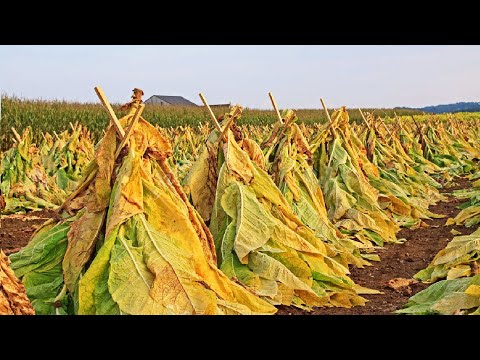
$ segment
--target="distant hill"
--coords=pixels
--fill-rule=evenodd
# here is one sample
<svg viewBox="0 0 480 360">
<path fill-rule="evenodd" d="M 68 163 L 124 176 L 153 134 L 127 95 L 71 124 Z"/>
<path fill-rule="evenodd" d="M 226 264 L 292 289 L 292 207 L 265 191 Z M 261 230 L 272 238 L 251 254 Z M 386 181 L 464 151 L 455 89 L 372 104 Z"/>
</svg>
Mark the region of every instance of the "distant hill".
<svg viewBox="0 0 480 360">
<path fill-rule="evenodd" d="M 418 108 L 398 107 L 394 109 L 409 109 L 423 111 L 429 113 L 441 114 L 442 113 L 470 112 L 475 112 L 480 111 L 480 102 L 460 102 L 452 104 L 447 104 L 431 106 L 427 106 L 422 108 Z"/>
</svg>

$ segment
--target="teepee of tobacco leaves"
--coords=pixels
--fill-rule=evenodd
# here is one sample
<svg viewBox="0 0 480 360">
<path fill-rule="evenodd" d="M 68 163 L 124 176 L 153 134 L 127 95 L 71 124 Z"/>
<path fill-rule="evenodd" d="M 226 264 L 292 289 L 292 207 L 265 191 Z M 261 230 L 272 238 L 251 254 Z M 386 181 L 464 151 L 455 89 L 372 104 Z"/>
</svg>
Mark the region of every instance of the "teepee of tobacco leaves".
<svg viewBox="0 0 480 360">
<path fill-rule="evenodd" d="M 419 127 L 421 132 L 420 142 L 424 147 L 424 157 L 430 159 L 435 163 L 444 171 L 440 176 L 442 178 L 447 177 L 448 173 L 452 178 L 469 173 L 474 173 L 478 167 L 474 163 L 478 161 L 478 153 L 477 145 L 469 141 L 465 142 L 466 147 L 456 140 L 463 136 L 468 138 L 468 133 L 465 129 L 457 128 L 454 124 L 445 122 L 445 119 L 433 121 L 429 119 L 427 123 Z"/>
<path fill-rule="evenodd" d="M 356 305 L 363 305 L 366 301 L 356 292 L 376 292 L 358 286 L 348 277 L 349 269 L 337 260 L 339 254 L 335 247 L 325 242 L 296 215 L 288 201 L 265 170 L 265 159 L 259 146 L 253 141 L 245 138 L 235 125 L 235 121 L 241 116 L 242 108 L 236 105 L 222 118 L 223 134 L 213 131 L 208 138 L 205 149 L 185 179 L 184 185 L 202 216 L 210 221 L 210 229 L 214 238 L 219 267 L 228 276 L 235 279 L 272 304 L 294 305 L 308 309 L 314 306 L 335 306 L 350 307 Z"/>
<path fill-rule="evenodd" d="M 283 122 L 277 121 L 272 130 L 269 137 L 260 145 L 264 150 L 268 171 L 275 183 L 289 203 L 291 207 L 304 224 L 311 228 L 322 241 L 333 244 L 339 253 L 336 259 L 344 265 L 354 264 L 359 268 L 370 263 L 362 258 L 360 251 L 362 244 L 342 234 L 332 223 L 328 217 L 323 192 L 312 168 L 312 155 L 309 149 L 309 145 L 296 122 L 298 118 L 293 110 L 285 110 L 282 115 Z M 372 255 L 362 254 L 368 257 Z"/>
<path fill-rule="evenodd" d="M 35 313 L 33 308 L 29 300 L 26 295 L 24 286 L 19 281 L 10 267 L 10 260 L 0 249 L 0 315 L 34 315 Z"/>
<path fill-rule="evenodd" d="M 423 213 L 428 212 L 428 203 L 422 199 L 415 199 L 404 187 L 405 182 L 404 178 L 409 178 L 403 171 L 402 165 L 405 161 L 393 157 L 393 150 L 386 145 L 384 134 L 382 132 L 383 128 L 378 128 L 373 121 L 361 132 L 366 135 L 364 141 L 353 130 L 351 133 L 352 145 L 356 150 L 357 154 L 359 154 L 363 172 L 368 178 L 369 182 L 374 188 L 378 190 L 378 196 L 379 204 L 383 211 L 394 221 L 397 226 L 411 227 L 420 226 L 421 222 L 421 218 L 425 219 L 429 217 Z M 366 119 L 370 118 L 368 113 Z"/>
<path fill-rule="evenodd" d="M 328 217 L 343 233 L 352 235 L 363 244 L 364 250 L 373 249 L 375 245 L 381 246 L 386 242 L 397 242 L 395 234 L 398 227 L 387 214 L 380 204 L 381 197 L 378 190 L 370 183 L 367 175 L 378 171 L 374 165 L 369 162 L 364 152 L 360 151 L 356 143 L 361 143 L 353 134 L 349 124 L 349 118 L 345 107 L 335 111 L 332 115 L 332 124 L 323 127 L 311 142 L 310 151 L 312 152 L 314 161 L 313 165 L 318 179 L 324 193 Z"/>
<path fill-rule="evenodd" d="M 442 187 L 425 170 L 423 166 L 418 166 L 404 150 L 396 136 L 392 134 L 387 141 L 387 135 L 373 120 L 369 127 L 365 141 L 367 160 L 375 166 L 377 171 L 368 173 L 370 182 L 380 193 L 380 199 L 382 206 L 399 226 L 408 227 L 428 226 L 420 219 L 441 218 L 445 216 L 432 213 L 427 209 L 431 205 L 435 205 L 437 201 L 443 201 L 447 198 L 438 192 L 437 187 Z"/>
<path fill-rule="evenodd" d="M 453 182 L 454 176 L 446 169 L 441 167 L 437 164 L 426 158 L 423 153 L 424 141 L 422 142 L 423 137 L 418 135 L 418 131 L 423 131 L 419 128 L 416 128 L 412 122 L 408 122 L 404 118 L 400 119 L 397 119 L 397 134 L 396 139 L 398 143 L 404 151 L 415 162 L 417 168 L 426 173 L 437 182 L 442 181 L 446 187 Z M 432 184 L 436 189 L 439 186 Z"/>
<path fill-rule="evenodd" d="M 157 125 L 156 127 L 159 132 L 164 136 L 172 140 L 173 154 L 168 160 L 170 166 L 177 179 L 181 182 L 189 172 L 190 168 L 202 152 L 206 140 L 211 131 L 208 123 L 201 123 L 194 127 L 189 125 L 166 128 L 162 128 Z"/>
<path fill-rule="evenodd" d="M 189 202 L 166 161 L 172 154 L 171 144 L 151 124 L 141 117 L 134 123 L 134 116 L 142 105 L 139 90 L 135 88 L 133 99 L 127 106 L 131 111 L 118 121 L 130 136 L 124 149 L 118 149 L 121 131 L 113 123 L 107 128 L 105 134 L 96 147 L 94 160 L 86 168 L 83 182 L 64 205 L 60 220 L 48 222 L 38 229 L 28 245 L 19 252 L 11 255 L 12 268 L 23 283 L 37 314 L 270 314 L 277 312 L 275 308 L 226 276 L 215 266 L 216 259 L 212 236 L 200 217 Z"/>
<path fill-rule="evenodd" d="M 465 162 L 464 167 L 464 173 L 471 173 L 476 168 L 476 164 L 480 159 L 480 149 L 478 149 L 478 143 L 470 142 L 470 138 L 468 135 L 468 128 L 463 127 L 456 119 L 449 119 L 449 123 L 445 122 L 440 126 L 439 131 L 441 136 L 444 141 L 448 141 L 451 145 L 452 149 L 456 150 L 462 160 Z"/>
<path fill-rule="evenodd" d="M 438 252 L 428 266 L 413 276 L 418 279 L 428 283 L 435 282 L 426 289 L 411 297 L 405 307 L 395 312 L 402 314 L 440 314 L 451 315 L 465 314 L 480 315 L 480 228 L 469 235 L 463 235 L 454 237 L 445 248 Z M 447 131 L 445 126 L 437 126 L 438 132 L 431 134 L 431 138 L 435 135 L 442 136 L 442 140 L 451 145 L 442 145 L 442 152 L 446 149 L 452 158 L 440 157 L 436 158 L 455 160 L 450 163 L 441 164 L 457 177 L 476 168 L 475 163 L 478 153 L 472 145 L 468 136 L 470 132 L 450 121 L 450 127 Z M 454 196 L 471 199 L 460 207 L 464 209 L 453 219 L 448 219 L 446 226 L 454 223 L 472 226 L 477 224 L 475 212 L 477 189 L 478 183 L 474 182 L 474 189 L 454 191 Z M 472 174 L 469 178 L 477 178 L 476 174 Z"/>
<path fill-rule="evenodd" d="M 421 141 L 423 148 L 423 153 L 425 157 L 441 167 L 446 169 L 451 175 L 455 176 L 474 171 L 475 167 L 474 159 L 478 160 L 479 156 L 477 148 L 472 146 L 462 138 L 462 133 L 453 123 L 449 124 L 450 131 L 446 131 L 446 126 L 444 122 L 439 122 L 433 127 L 431 120 L 422 126 L 423 131 L 420 135 Z"/>
<path fill-rule="evenodd" d="M 198 156 L 199 146 L 203 145 L 205 138 L 201 136 L 197 136 L 199 131 L 196 132 L 189 125 L 185 126 L 181 126 L 174 128 L 161 128 L 157 126 L 157 128 L 162 134 L 170 139 L 172 144 L 173 152 L 172 156 L 169 159 L 169 165 L 178 180 L 181 181 L 186 175 Z"/>
<path fill-rule="evenodd" d="M 66 130 L 58 135 L 55 133 L 55 139 L 48 133 L 44 134 L 39 149 L 42 162 L 48 176 L 54 177 L 57 185 L 69 195 L 77 186 L 82 177 L 82 171 L 90 162 L 93 158 L 94 152 L 94 144 L 90 132 L 80 124 L 76 124 L 74 128 L 72 124 L 72 133 Z"/>
<path fill-rule="evenodd" d="M 0 192 L 5 197 L 6 205 L 3 214 L 22 212 L 46 208 L 48 209 L 55 208 L 65 200 L 67 194 L 57 184 L 54 178 L 48 176 L 42 164 L 39 149 L 32 142 L 32 136 L 31 129 L 29 126 L 18 138 L 15 145 L 10 149 L 2 154 L 0 166 Z"/>
</svg>

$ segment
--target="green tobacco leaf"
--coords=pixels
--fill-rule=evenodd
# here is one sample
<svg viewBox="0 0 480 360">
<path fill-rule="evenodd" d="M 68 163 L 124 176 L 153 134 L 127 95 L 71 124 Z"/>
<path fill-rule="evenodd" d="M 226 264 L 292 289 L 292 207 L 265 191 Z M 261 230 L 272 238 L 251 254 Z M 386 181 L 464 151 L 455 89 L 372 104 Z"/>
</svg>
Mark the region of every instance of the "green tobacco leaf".
<svg viewBox="0 0 480 360">
<path fill-rule="evenodd" d="M 213 178 L 214 171 L 210 168 L 215 165 L 214 162 L 216 154 L 218 154 L 218 141 L 214 142 L 207 142 L 206 147 L 192 166 L 187 176 L 183 179 L 182 184 L 187 187 L 192 199 L 192 203 L 205 221 L 209 221 L 215 200 L 215 193 L 216 179 Z"/>
<path fill-rule="evenodd" d="M 343 189 L 340 184 L 338 178 L 330 178 L 325 185 L 325 199 L 327 206 L 329 219 L 334 222 L 338 221 L 340 219 L 345 215 L 348 210 L 354 206 L 357 201 L 354 197 Z"/>
<path fill-rule="evenodd" d="M 65 190 L 67 187 L 70 180 L 69 179 L 64 169 L 59 169 L 56 174 L 56 182 L 60 189 Z"/>
<path fill-rule="evenodd" d="M 219 250 L 222 245 L 222 239 L 226 230 L 227 226 L 231 223 L 231 219 L 222 208 L 221 201 L 226 188 L 230 185 L 230 177 L 227 169 L 225 164 L 223 164 L 220 169 L 218 179 L 215 197 L 215 201 L 213 206 L 211 219 L 210 221 L 209 228 L 211 232 L 215 242 L 215 246 L 217 251 L 217 260 L 220 265 L 223 260 L 222 254 Z"/>
<path fill-rule="evenodd" d="M 236 221 L 236 236 L 234 242 L 234 249 L 239 258 L 244 264 L 249 261 L 244 259 L 250 252 L 259 248 L 267 242 L 272 235 L 272 231 L 275 225 L 274 221 L 249 188 L 234 181 L 226 190 L 222 198 L 222 206 L 225 212 Z"/>
<path fill-rule="evenodd" d="M 249 255 L 249 267 L 257 274 L 266 279 L 278 281 L 293 289 L 302 290 L 313 293 L 312 289 L 305 282 L 301 280 L 279 261 L 266 254 L 255 251 Z"/>
<path fill-rule="evenodd" d="M 67 244 L 67 234 L 70 228 L 69 223 L 60 223 L 34 237 L 25 248 L 18 252 L 10 255 L 11 266 L 14 271 L 16 276 L 20 278 L 31 271 L 38 269 L 42 271 L 48 270 L 61 262 L 66 250 Z"/>
<path fill-rule="evenodd" d="M 130 224 L 133 219 L 125 227 L 121 227 L 116 242 L 112 248 L 108 281 L 108 288 L 113 300 L 117 303 L 122 313 L 131 314 L 161 314 L 166 312 L 165 306 L 153 296 L 150 296 L 150 291 L 153 291 L 155 276 L 148 268 L 143 258 L 145 243 L 154 241 L 152 232 L 145 229 L 139 229 L 136 233 L 137 237 L 133 237 L 135 231 Z M 177 299 L 179 304 L 185 302 L 185 293 Z M 135 222 L 137 226 L 142 226 L 144 223 Z M 191 312 L 192 308 L 185 308 L 186 312 Z M 133 241 L 138 242 L 137 246 L 133 245 Z"/>
<path fill-rule="evenodd" d="M 23 248 L 20 252 L 10 255 L 11 266 L 17 276 L 21 279 L 25 286 L 27 294 L 33 305 L 37 314 L 47 314 L 66 313 L 68 306 L 68 298 L 64 296 L 60 300 L 61 306 L 57 308 L 54 303 L 55 300 L 63 288 L 63 276 L 61 263 L 67 247 L 67 234 L 70 227 L 70 221 L 55 224 L 47 224 L 36 232 L 27 246 Z"/>
<path fill-rule="evenodd" d="M 44 271 L 33 270 L 23 276 L 22 281 L 25 286 L 27 295 L 33 306 L 37 315 L 52 315 L 56 314 L 56 307 L 54 301 L 57 296 L 61 291 L 63 286 L 63 277 L 61 265 L 59 262 L 56 266 Z M 61 307 L 65 312 L 67 307 L 67 302 L 63 302 Z"/>
<path fill-rule="evenodd" d="M 93 261 L 79 282 L 78 293 L 79 302 L 78 315 L 89 314 L 104 314 L 98 304 L 108 303 L 110 304 L 113 300 L 106 284 L 108 279 L 108 273 L 105 274 L 109 268 L 109 262 L 111 254 L 119 229 L 120 225 L 118 225 L 113 230 L 108 233 L 103 245 L 97 253 Z M 109 310 L 113 306 L 108 306 Z"/>
<path fill-rule="evenodd" d="M 426 289 L 411 297 L 403 309 L 397 310 L 396 313 L 403 314 L 452 314 L 456 311 L 462 310 L 476 306 L 474 300 L 464 294 L 465 290 L 471 285 L 480 285 L 480 274 L 470 278 L 464 278 L 449 280 L 443 280 L 431 285 Z"/>
</svg>

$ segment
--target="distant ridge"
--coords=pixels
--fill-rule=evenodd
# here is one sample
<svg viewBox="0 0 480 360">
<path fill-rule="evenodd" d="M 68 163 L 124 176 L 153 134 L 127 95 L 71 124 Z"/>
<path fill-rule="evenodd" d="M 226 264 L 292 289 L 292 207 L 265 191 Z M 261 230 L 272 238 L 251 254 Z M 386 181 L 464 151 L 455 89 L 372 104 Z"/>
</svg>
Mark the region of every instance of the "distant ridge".
<svg viewBox="0 0 480 360">
<path fill-rule="evenodd" d="M 469 112 L 476 112 L 480 111 L 480 102 L 459 102 L 452 104 L 445 104 L 432 106 L 428 106 L 420 108 L 398 107 L 394 109 L 408 109 L 424 111 L 424 112 L 431 113 L 439 114 L 444 113 Z"/>
</svg>

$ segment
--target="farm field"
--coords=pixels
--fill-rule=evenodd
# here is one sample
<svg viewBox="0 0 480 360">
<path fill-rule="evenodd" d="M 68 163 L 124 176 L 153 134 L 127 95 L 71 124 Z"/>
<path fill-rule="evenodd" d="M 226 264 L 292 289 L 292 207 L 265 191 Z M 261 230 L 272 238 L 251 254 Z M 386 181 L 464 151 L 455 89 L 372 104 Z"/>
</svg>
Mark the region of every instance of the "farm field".
<svg viewBox="0 0 480 360">
<path fill-rule="evenodd" d="M 72 104 L 61 102 L 24 101 L 14 98 L 2 98 L 0 189 L 3 201 L 0 232 L 0 246 L 18 280 L 18 293 L 25 292 L 36 314 L 378 314 L 480 314 L 480 277 L 479 273 L 480 235 L 476 231 L 480 222 L 479 113 L 434 115 L 384 109 L 349 109 L 283 110 L 279 118 L 275 111 L 244 109 L 240 106 L 213 109 L 216 119 L 211 118 L 205 107 L 169 109 L 132 102 L 126 110 L 112 106 L 120 125 L 115 123 L 101 104 Z M 0 286 L 0 313 L 3 295 L 15 314 L 10 295 Z"/>
<path fill-rule="evenodd" d="M 37 143 L 41 142 L 43 133 L 48 132 L 53 135 L 54 131 L 58 133 L 70 129 L 69 123 L 79 122 L 90 130 L 95 140 L 99 140 L 109 121 L 108 115 L 99 103 L 76 103 L 61 101 L 24 100 L 14 97 L 3 96 L 1 100 L 2 110 L 2 120 L 0 124 L 0 150 L 4 151 L 12 146 L 13 142 L 10 129 L 13 125 L 19 132 L 29 126 L 33 127 L 33 141 Z M 168 107 L 157 105 L 148 105 L 143 116 L 153 124 L 166 128 L 185 126 L 197 127 L 203 124 L 211 124 L 208 114 L 204 107 L 184 107 L 180 106 Z M 239 124 L 247 124 L 260 126 L 273 124 L 276 120 L 275 114 L 273 110 L 244 109 Z M 296 112 L 304 124 L 325 123 L 327 119 L 324 111 L 320 109 L 301 109 Z M 394 109 L 364 109 L 368 112 L 373 110 L 375 114 L 394 118 Z M 350 112 L 351 121 L 357 123 L 361 122 L 361 116 L 356 108 Z M 422 113 L 414 110 L 395 110 L 397 115 L 414 115 Z M 119 111 L 120 104 L 112 104 L 113 108 L 119 117 L 125 115 L 126 111 Z M 213 110 L 221 115 L 229 109 L 220 107 Z"/>
</svg>

